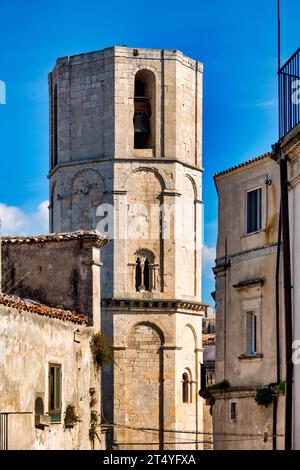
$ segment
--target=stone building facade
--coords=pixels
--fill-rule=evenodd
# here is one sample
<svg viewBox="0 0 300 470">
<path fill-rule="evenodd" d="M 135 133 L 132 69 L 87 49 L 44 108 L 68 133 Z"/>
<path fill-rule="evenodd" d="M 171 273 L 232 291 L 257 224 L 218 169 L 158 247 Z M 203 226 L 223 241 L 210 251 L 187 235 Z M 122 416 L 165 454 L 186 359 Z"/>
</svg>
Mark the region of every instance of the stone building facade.
<svg viewBox="0 0 300 470">
<path fill-rule="evenodd" d="M 279 314 L 278 318 L 280 334 L 277 338 L 276 295 L 275 281 L 276 276 L 280 191 L 278 167 L 271 158 L 273 154 L 269 153 L 215 175 L 219 203 L 217 257 L 214 270 L 216 278 L 216 382 L 229 381 L 229 388 L 214 392 L 216 401 L 213 407 L 214 449 L 262 449 L 283 448 L 284 418 L 284 397 L 279 395 L 269 407 L 259 406 L 255 401 L 256 388 L 277 384 L 285 379 L 284 354 L 284 324 L 282 304 L 282 291 L 281 264 L 278 273 L 280 296 L 278 300 Z"/>
<path fill-rule="evenodd" d="M 4 238 L 2 242 L 2 292 L 0 296 L 0 450 L 84 450 L 106 448 L 106 434 L 97 426 L 98 438 L 90 440 L 91 416 L 92 411 L 97 415 L 99 424 L 101 413 L 101 400 L 100 379 L 91 354 L 90 342 L 93 334 L 99 332 L 100 304 L 100 248 L 108 241 L 95 232 L 79 232 L 58 235 Z M 69 405 L 74 407 L 79 422 L 65 421 L 66 412 Z M 74 295 L 74 282 L 77 278 L 78 297 Z"/>
<path fill-rule="evenodd" d="M 274 153 L 270 153 L 225 171 L 214 176 L 219 197 L 219 232 L 215 272 L 216 277 L 217 327 L 217 381 L 227 378 L 231 386 L 229 390 L 217 393 L 214 415 L 215 430 L 230 432 L 230 429 L 251 433 L 264 431 L 273 434 L 275 415 L 277 419 L 277 440 L 237 443 L 215 442 L 216 448 L 283 448 L 284 420 L 284 397 L 278 397 L 276 414 L 273 407 L 261 409 L 252 401 L 257 385 L 270 384 L 285 380 L 285 326 L 283 302 L 284 287 L 282 277 L 282 248 L 280 249 L 279 268 L 277 272 L 277 260 L 279 207 L 280 193 L 279 170 Z M 293 387 L 293 414 L 292 445 L 295 450 L 300 450 L 300 402 L 299 398 L 300 382 L 299 350 L 300 327 L 298 311 L 299 299 L 298 281 L 300 277 L 299 266 L 299 248 L 298 243 L 300 230 L 298 210 L 300 198 L 299 194 L 300 168 L 299 162 L 300 150 L 300 125 L 296 125 L 281 141 L 281 153 L 288 160 L 289 220 L 291 263 L 293 326 L 293 370 L 294 374 Z M 261 188 L 261 229 L 247 234 L 247 224 L 252 221 L 247 220 L 247 193 Z M 245 315 L 252 312 L 257 315 L 256 354 L 241 354 L 241 347 L 246 348 L 247 327 Z M 232 399 L 236 402 L 236 419 L 233 423 L 228 420 Z M 279 338 L 276 339 L 276 306 L 278 302 L 278 324 Z M 276 300 L 276 279 L 278 275 L 278 297 Z M 238 191 L 241 197 L 235 198 Z M 235 336 L 240 341 L 234 341 Z"/>
<path fill-rule="evenodd" d="M 202 431 L 202 413 L 198 393 L 200 386 L 199 365 L 202 359 L 201 320 L 205 306 L 201 304 L 202 165 L 202 65 L 174 50 L 133 49 L 125 47 L 114 47 L 103 50 L 59 59 L 49 77 L 50 109 L 50 230 L 56 232 L 96 228 L 110 236 L 112 242 L 103 249 L 101 288 L 102 302 L 101 329 L 114 345 L 116 367 L 103 373 L 104 419 L 114 426 L 114 439 L 119 448 L 202 448 L 196 433 Z M 147 433 L 137 428 L 150 429 Z"/>
</svg>

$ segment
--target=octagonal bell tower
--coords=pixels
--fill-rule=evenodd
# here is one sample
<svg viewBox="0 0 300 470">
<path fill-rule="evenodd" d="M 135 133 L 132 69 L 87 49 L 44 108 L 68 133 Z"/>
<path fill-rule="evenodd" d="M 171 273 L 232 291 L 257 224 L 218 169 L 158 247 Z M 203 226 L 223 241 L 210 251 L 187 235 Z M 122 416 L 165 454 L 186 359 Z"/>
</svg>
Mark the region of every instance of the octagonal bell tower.
<svg viewBox="0 0 300 470">
<path fill-rule="evenodd" d="M 60 58 L 49 77 L 50 109 L 50 231 L 61 232 L 82 229 L 97 229 L 108 234 L 113 241 L 103 249 L 101 287 L 102 297 L 101 330 L 112 342 L 115 352 L 115 367 L 103 371 L 103 412 L 106 422 L 115 423 L 113 438 L 121 449 L 175 449 L 183 440 L 191 442 L 183 448 L 202 448 L 196 433 L 202 431 L 202 414 L 198 392 L 200 385 L 199 365 L 202 359 L 201 318 L 205 306 L 201 304 L 202 169 L 202 65 L 175 50 L 132 49 L 127 47 L 112 47 L 101 51 Z M 140 429 L 151 428 L 153 433 L 146 433 Z"/>
</svg>

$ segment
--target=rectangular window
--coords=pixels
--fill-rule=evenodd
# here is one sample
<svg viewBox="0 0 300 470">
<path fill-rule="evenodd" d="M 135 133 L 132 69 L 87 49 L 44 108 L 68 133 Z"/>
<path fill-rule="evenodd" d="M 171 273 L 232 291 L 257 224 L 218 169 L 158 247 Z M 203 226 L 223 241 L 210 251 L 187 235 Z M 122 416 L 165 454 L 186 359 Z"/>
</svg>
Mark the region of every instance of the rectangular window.
<svg viewBox="0 0 300 470">
<path fill-rule="evenodd" d="M 230 420 L 232 421 L 236 421 L 237 417 L 237 404 L 234 402 L 233 401 L 230 405 Z"/>
<path fill-rule="evenodd" d="M 247 355 L 255 355 L 257 352 L 257 316 L 255 313 L 251 312 L 247 312 L 246 320 L 247 338 L 247 347 L 246 351 Z"/>
<path fill-rule="evenodd" d="M 62 387 L 61 380 L 61 365 L 55 364 L 49 364 L 49 411 L 51 418 L 51 422 L 61 422 L 61 385 Z"/>
<path fill-rule="evenodd" d="M 262 190 L 263 189 L 260 188 L 247 192 L 247 234 L 253 233 L 258 231 L 262 229 Z"/>
</svg>

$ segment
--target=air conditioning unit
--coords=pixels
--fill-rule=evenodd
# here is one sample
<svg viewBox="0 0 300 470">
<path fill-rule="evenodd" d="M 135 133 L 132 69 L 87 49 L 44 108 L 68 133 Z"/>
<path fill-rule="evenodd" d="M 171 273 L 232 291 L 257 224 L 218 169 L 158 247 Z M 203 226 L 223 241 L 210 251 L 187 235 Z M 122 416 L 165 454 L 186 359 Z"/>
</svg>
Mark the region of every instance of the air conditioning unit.
<svg viewBox="0 0 300 470">
<path fill-rule="evenodd" d="M 46 427 L 44 426 L 49 426 L 51 423 L 51 416 L 42 414 L 40 415 L 35 415 L 35 427 L 42 428 Z"/>
</svg>

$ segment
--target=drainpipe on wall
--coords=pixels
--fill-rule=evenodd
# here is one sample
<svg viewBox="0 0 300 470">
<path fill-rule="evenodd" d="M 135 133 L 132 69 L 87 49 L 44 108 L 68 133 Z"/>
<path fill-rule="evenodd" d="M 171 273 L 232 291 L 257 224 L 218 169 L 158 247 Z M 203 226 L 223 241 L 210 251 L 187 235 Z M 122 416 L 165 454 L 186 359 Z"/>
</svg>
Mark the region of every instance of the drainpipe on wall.
<svg viewBox="0 0 300 470">
<path fill-rule="evenodd" d="M 286 384 L 285 427 L 285 450 L 292 450 L 292 426 L 293 396 L 293 366 L 292 357 L 293 351 L 292 347 L 293 337 L 292 320 L 291 267 L 290 242 L 289 206 L 288 191 L 288 182 L 287 159 L 282 153 L 281 148 L 281 143 L 279 142 L 273 146 L 277 162 L 278 162 L 280 167 L 281 206 L 282 243 L 283 261 L 284 300 L 285 324 L 286 374 Z"/>
<path fill-rule="evenodd" d="M 280 263 L 281 241 L 281 224 L 281 204 L 280 202 L 279 216 L 278 231 L 277 254 L 276 265 L 275 296 L 276 324 L 276 358 L 277 374 L 277 378 L 276 382 L 270 385 L 270 387 L 279 385 L 281 381 L 281 365 L 280 342 L 280 295 L 279 291 L 280 269 Z M 273 450 L 277 450 L 277 418 L 278 398 L 275 394 L 273 404 Z"/>
</svg>

